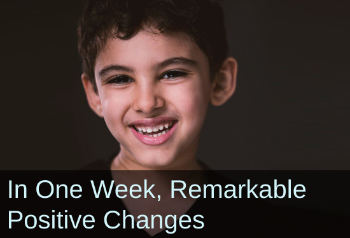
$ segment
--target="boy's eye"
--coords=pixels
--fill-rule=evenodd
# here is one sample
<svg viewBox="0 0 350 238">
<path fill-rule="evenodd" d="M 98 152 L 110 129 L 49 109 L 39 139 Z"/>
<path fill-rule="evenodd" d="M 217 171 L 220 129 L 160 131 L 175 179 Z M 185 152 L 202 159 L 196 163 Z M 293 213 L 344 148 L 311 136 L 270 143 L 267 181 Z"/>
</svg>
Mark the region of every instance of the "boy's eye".
<svg viewBox="0 0 350 238">
<path fill-rule="evenodd" d="M 184 76 L 188 74 L 188 73 L 181 71 L 169 71 L 165 73 L 164 73 L 161 78 L 166 79 L 172 79 Z"/>
<path fill-rule="evenodd" d="M 108 83 L 112 84 L 116 84 L 120 85 L 129 83 L 134 81 L 133 79 L 127 76 L 125 76 L 121 75 L 123 76 L 118 76 L 113 78 L 108 81 Z"/>
</svg>

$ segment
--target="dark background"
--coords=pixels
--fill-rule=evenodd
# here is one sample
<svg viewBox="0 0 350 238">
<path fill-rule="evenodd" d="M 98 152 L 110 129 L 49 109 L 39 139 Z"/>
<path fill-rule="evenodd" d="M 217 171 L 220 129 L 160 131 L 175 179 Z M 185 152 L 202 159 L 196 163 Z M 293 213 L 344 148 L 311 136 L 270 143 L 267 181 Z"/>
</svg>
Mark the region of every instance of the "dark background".
<svg viewBox="0 0 350 238">
<path fill-rule="evenodd" d="M 230 46 L 230 54 L 237 59 L 239 66 L 237 90 L 231 99 L 223 107 L 210 107 L 208 116 L 202 134 L 198 157 L 215 169 L 350 169 L 349 82 L 349 41 L 349 1 L 281 0 L 277 1 L 247 0 L 223 1 Z M 0 169 L 76 169 L 91 161 L 108 157 L 119 149 L 118 144 L 110 134 L 102 119 L 98 118 L 88 107 L 80 80 L 81 69 L 77 49 L 76 26 L 84 1 L 67 1 L 19 0 L 2 2 L 0 11 L 1 37 L 1 114 L 1 156 Z"/>
</svg>

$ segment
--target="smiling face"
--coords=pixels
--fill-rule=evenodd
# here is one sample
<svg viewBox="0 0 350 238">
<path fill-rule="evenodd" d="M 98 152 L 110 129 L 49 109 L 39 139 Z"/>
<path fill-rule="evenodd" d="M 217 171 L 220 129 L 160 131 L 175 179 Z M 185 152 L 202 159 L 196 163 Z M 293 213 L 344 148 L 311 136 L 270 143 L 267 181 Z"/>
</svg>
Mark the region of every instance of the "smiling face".
<svg viewBox="0 0 350 238">
<path fill-rule="evenodd" d="M 115 161 L 129 168 L 138 169 L 178 169 L 195 168 L 197 164 L 195 157 L 198 145 L 200 131 L 204 122 L 209 102 L 219 105 L 228 99 L 233 93 L 235 84 L 232 79 L 229 84 L 230 73 L 235 76 L 235 62 L 229 60 L 226 67 L 212 83 L 210 77 L 208 58 L 201 49 L 183 33 L 156 34 L 143 30 L 129 40 L 111 39 L 97 56 L 94 72 L 98 93 L 94 92 L 92 84 L 84 73 L 82 77 L 84 86 L 90 106 L 99 116 L 103 117 L 110 131 L 120 144 L 121 150 Z M 222 89 L 231 89 L 227 92 L 225 97 Z"/>
<path fill-rule="evenodd" d="M 111 39 L 97 57 L 95 67 L 95 76 L 98 92 L 92 100 L 96 105 L 96 113 L 103 117 L 110 131 L 119 142 L 121 147 L 121 151 L 118 157 L 124 160 L 124 163 L 135 163 L 151 168 L 168 168 L 181 167 L 186 164 L 195 162 L 195 155 L 198 145 L 199 134 L 204 121 L 210 97 L 211 88 L 208 59 L 198 46 L 185 35 L 178 33 L 170 34 L 154 34 L 146 31 L 142 31 L 129 40 Z"/>
</svg>

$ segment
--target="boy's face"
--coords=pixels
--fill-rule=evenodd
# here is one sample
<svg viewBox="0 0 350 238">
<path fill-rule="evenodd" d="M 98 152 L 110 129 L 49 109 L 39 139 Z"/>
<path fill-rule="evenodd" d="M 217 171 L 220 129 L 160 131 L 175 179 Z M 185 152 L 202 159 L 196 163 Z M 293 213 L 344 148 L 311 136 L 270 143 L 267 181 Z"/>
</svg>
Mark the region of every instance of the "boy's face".
<svg viewBox="0 0 350 238">
<path fill-rule="evenodd" d="M 151 168 L 158 168 L 169 169 L 183 166 L 194 161 L 198 143 L 200 131 L 204 122 L 213 85 L 210 81 L 209 64 L 206 56 L 195 43 L 190 40 L 186 35 L 178 33 L 168 34 L 155 34 L 145 31 L 141 31 L 129 40 L 111 39 L 97 57 L 95 67 L 95 76 L 98 92 L 91 99 L 95 105 L 94 111 L 104 118 L 109 129 L 115 138 L 119 141 L 121 148 L 120 156 L 128 161 L 136 163 Z"/>
</svg>

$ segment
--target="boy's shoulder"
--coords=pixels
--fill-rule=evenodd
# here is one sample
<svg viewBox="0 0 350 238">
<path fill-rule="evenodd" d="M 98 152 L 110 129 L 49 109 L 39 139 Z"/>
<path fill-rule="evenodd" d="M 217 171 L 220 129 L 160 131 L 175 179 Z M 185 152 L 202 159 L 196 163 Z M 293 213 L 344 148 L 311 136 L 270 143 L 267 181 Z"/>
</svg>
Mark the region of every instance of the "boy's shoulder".
<svg viewBox="0 0 350 238">
<path fill-rule="evenodd" d="M 321 211 L 317 211 L 294 206 L 280 206 L 269 202 L 263 199 L 248 198 L 232 199 L 227 199 L 223 198 L 203 199 L 201 204 L 196 212 L 201 213 L 206 213 L 206 219 L 208 224 L 216 224 L 222 228 L 222 232 L 232 232 L 232 227 L 237 227 L 239 231 L 243 231 L 242 235 L 248 235 L 249 237 L 255 235 L 268 234 L 272 237 L 291 236 L 300 236 L 302 237 L 328 234 L 329 236 L 349 234 L 346 228 L 350 218 Z M 227 184 L 234 185 L 237 189 L 237 183 L 217 172 L 212 170 L 208 171 L 209 179 L 208 183 L 214 185 L 219 183 L 224 190 Z"/>
</svg>

